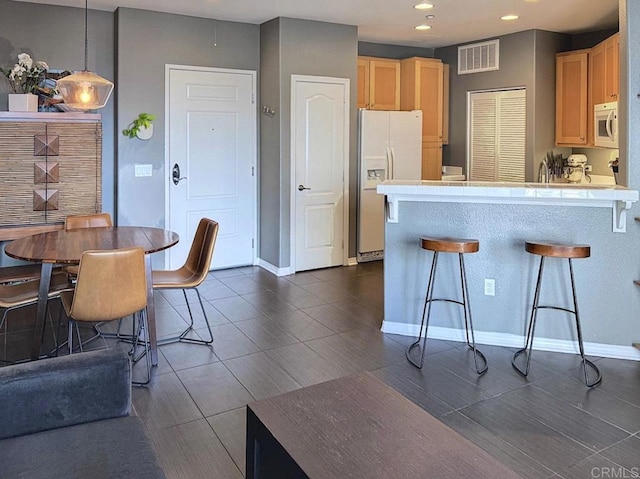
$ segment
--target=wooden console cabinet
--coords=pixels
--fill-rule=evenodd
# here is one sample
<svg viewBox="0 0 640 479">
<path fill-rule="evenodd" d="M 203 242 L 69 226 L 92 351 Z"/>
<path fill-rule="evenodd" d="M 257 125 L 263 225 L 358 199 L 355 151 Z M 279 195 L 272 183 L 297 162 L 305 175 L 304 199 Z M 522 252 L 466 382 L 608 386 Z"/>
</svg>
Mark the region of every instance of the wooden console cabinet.
<svg viewBox="0 0 640 479">
<path fill-rule="evenodd" d="M 66 215 L 91 214 L 102 211 L 102 129 L 100 114 L 66 113 L 34 113 L 0 112 L 0 241 L 14 239 L 21 236 L 61 228 Z"/>
</svg>

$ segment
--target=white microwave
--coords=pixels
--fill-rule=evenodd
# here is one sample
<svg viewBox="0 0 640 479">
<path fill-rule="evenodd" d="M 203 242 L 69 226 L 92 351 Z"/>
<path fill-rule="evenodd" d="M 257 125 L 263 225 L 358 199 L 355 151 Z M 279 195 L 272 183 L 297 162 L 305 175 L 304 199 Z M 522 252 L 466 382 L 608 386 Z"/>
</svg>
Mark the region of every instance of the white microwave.
<svg viewBox="0 0 640 479">
<path fill-rule="evenodd" d="M 608 103 L 598 104 L 594 106 L 594 130 L 595 146 L 618 149 L 618 102 L 610 102 Z"/>
</svg>

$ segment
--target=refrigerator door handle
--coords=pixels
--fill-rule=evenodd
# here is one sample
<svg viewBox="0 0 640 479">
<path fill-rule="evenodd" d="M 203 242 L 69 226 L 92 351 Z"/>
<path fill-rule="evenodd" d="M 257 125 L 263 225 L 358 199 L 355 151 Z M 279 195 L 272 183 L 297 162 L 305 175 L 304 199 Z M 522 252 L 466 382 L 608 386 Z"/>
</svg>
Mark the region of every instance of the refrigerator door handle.
<svg viewBox="0 0 640 479">
<path fill-rule="evenodd" d="M 390 175 L 390 179 L 395 179 L 395 167 L 394 162 L 395 164 L 394 152 L 394 148 L 390 146 L 389 150 L 390 154 L 390 169 L 391 167 Z"/>
<path fill-rule="evenodd" d="M 387 146 L 385 149 L 386 161 L 386 172 L 385 179 L 392 179 L 392 174 L 391 167 L 392 169 L 391 162 L 391 151 L 390 147 Z"/>
</svg>

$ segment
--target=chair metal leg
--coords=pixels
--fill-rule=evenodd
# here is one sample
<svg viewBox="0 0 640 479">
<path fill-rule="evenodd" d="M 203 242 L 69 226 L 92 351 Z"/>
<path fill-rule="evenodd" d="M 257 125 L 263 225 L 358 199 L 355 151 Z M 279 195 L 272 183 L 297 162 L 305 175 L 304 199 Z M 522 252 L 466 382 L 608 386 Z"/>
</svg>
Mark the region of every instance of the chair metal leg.
<svg viewBox="0 0 640 479">
<path fill-rule="evenodd" d="M 427 332 L 429 324 L 431 310 L 431 306 L 433 301 L 433 290 L 435 274 L 437 266 L 438 252 L 434 252 L 426 293 L 418 339 L 408 347 L 405 354 L 408 361 L 413 365 L 419 369 L 423 368 L 424 357 L 426 349 Z M 421 338 L 423 343 L 421 350 L 420 362 L 418 363 L 413 360 L 410 355 L 412 350 L 420 344 Z M 426 328 L 425 325 L 425 313 L 426 315 Z M 423 332 L 424 328 L 424 337 L 422 336 Z"/>
<path fill-rule="evenodd" d="M 206 312 L 202 299 L 197 287 L 189 289 L 195 290 L 206 324 L 209 335 L 208 339 L 200 339 L 188 337 L 187 336 L 194 328 L 194 319 L 185 288 L 182 290 L 189 314 L 190 320 L 189 326 L 177 337 L 163 339 L 158 341 L 158 344 L 166 344 L 179 341 L 199 344 L 208 345 L 213 342 L 213 336 L 210 324 Z"/>
<path fill-rule="evenodd" d="M 583 364 L 584 379 L 587 387 L 595 387 L 602 381 L 602 377 L 598 367 L 592 362 L 585 357 L 583 342 L 582 332 L 577 301 L 572 263 L 571 258 L 568 258 L 571 281 L 572 293 L 574 308 L 574 313 L 576 322 L 578 341 L 579 349 Z M 592 382 L 589 381 L 587 367 L 588 365 L 596 372 L 596 379 Z"/>
<path fill-rule="evenodd" d="M 462 294 L 463 296 L 462 305 L 464 312 L 464 316 L 466 335 L 467 344 L 470 349 L 473 350 L 475 367 L 477 374 L 482 375 L 488 370 L 488 363 L 486 358 L 483 353 L 476 348 L 475 338 L 469 299 L 465 268 L 463 254 L 459 252 L 459 258 Z M 478 363 L 478 357 L 483 363 L 482 368 Z M 469 333 L 471 336 L 471 343 L 469 340 Z"/>
<path fill-rule="evenodd" d="M 148 325 L 146 309 L 134 314 L 133 322 L 135 331 L 136 315 L 138 318 L 138 322 L 139 326 L 135 337 L 134 346 L 134 352 L 132 360 L 132 368 L 144 355 L 145 361 L 147 373 L 145 381 L 132 381 L 132 385 L 139 386 L 145 386 L 150 383 L 151 371 L 151 355 L 150 344 L 148 336 Z M 140 355 L 136 356 L 135 351 L 140 342 L 141 335 L 143 337 L 142 341 L 143 351 Z"/>
<path fill-rule="evenodd" d="M 544 266 L 544 256 L 541 257 L 533 303 L 527 333 L 525 344 L 525 347 L 515 352 L 511 361 L 512 365 L 518 373 L 525 377 L 527 376 L 529 371 L 532 352 L 532 346 L 538 309 L 540 292 Z M 523 371 L 516 363 L 516 358 L 525 351 L 527 351 L 527 358 L 526 367 Z"/>
</svg>

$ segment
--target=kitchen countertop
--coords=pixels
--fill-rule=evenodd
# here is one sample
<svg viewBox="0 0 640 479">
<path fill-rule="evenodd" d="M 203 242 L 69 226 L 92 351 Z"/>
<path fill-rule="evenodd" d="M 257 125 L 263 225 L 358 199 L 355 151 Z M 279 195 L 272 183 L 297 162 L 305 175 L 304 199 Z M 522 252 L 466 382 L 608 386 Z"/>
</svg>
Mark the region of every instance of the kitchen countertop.
<svg viewBox="0 0 640 479">
<path fill-rule="evenodd" d="M 475 203 L 550 205 L 584 207 L 605 207 L 612 208 L 612 228 L 614 232 L 626 232 L 626 212 L 634 202 L 638 201 L 638 191 L 617 185 L 595 184 L 488 182 L 456 181 L 410 181 L 388 180 L 377 186 L 377 193 L 386 195 L 387 203 L 387 222 L 394 223 L 398 222 L 398 204 L 403 201 Z"/>
</svg>

